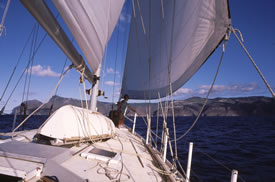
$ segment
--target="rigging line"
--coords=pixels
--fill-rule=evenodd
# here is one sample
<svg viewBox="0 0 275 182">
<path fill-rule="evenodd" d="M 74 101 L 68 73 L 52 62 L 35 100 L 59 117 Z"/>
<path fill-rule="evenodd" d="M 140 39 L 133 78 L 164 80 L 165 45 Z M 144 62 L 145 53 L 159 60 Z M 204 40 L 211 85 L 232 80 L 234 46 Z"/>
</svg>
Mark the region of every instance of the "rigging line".
<svg viewBox="0 0 275 182">
<path fill-rule="evenodd" d="M 174 140 L 178 141 L 187 135 L 195 125 L 200 117 L 208 101 L 209 96 L 212 90 L 218 75 L 219 71 L 223 58 L 225 52 L 225 48 L 226 46 L 227 40 L 224 39 L 223 42 L 223 49 L 221 57 L 219 61 L 219 63 L 216 73 L 214 77 L 214 79 L 210 88 L 208 91 L 206 98 L 202 107 L 197 117 L 193 123 L 185 133 L 178 138 Z"/>
<path fill-rule="evenodd" d="M 86 90 L 86 86 L 85 82 L 84 77 L 85 68 L 84 68 L 81 74 L 81 76 L 83 80 L 83 90 L 85 98 L 86 108 L 88 111 L 88 102 Z"/>
<path fill-rule="evenodd" d="M 165 113 L 166 121 L 168 117 L 169 103 L 169 91 L 168 91 L 166 96 L 165 99 L 165 103 L 164 101 L 165 105 L 165 109 L 164 107 L 165 111 L 164 109 Z"/>
<path fill-rule="evenodd" d="M 59 78 L 60 80 L 60 78 L 64 72 L 65 71 L 65 67 L 67 63 L 68 59 L 68 57 L 66 56 L 64 64 Z M 49 115 L 51 114 L 55 100 L 56 100 L 56 97 L 54 97 L 53 101 L 50 108 Z M 56 96 L 58 91 L 59 87 L 58 87 L 55 92 L 54 96 Z M 74 41 L 74 38 L 72 38 L 71 43 L 75 42 Z"/>
<path fill-rule="evenodd" d="M 149 75 L 148 74 L 149 78 L 148 87 L 149 94 L 148 92 L 149 103 L 148 108 L 149 106 L 148 110 L 149 112 L 148 116 L 148 120 L 150 117 L 150 123 L 148 123 L 149 131 L 150 132 L 149 139 L 151 143 L 152 137 L 150 130 L 151 132 L 151 15 L 152 17 L 151 12 L 151 2 L 153 1 L 149 0 L 149 29 L 149 37 L 148 44 L 149 58 L 148 62 L 149 72 L 148 71 Z M 145 34 L 146 38 L 148 37 Z"/>
<path fill-rule="evenodd" d="M 112 101 L 112 109 L 113 111 L 114 103 L 114 96 L 115 88 L 116 84 L 115 86 L 116 76 L 116 69 L 118 53 L 118 48 L 120 29 L 121 20 L 119 18 L 118 24 L 117 33 L 116 52 L 115 62 L 114 73 L 113 86 Z"/>
<path fill-rule="evenodd" d="M 173 125 L 174 135 L 174 139 L 175 155 L 176 159 L 178 158 L 177 149 L 176 136 L 175 119 L 174 109 L 173 94 L 171 79 L 171 69 L 172 57 L 173 43 L 174 31 L 175 15 L 175 11 L 176 1 L 174 1 L 173 6 L 173 17 L 171 30 L 171 34 L 170 41 L 171 41 L 170 48 L 170 53 L 168 67 L 168 77 L 170 92 L 171 103 L 172 107 L 171 106 L 172 115 Z"/>
<path fill-rule="evenodd" d="M 102 72 L 102 78 L 101 85 L 101 89 L 104 90 L 104 85 L 105 73 L 107 58 L 108 50 L 108 46 L 106 46 L 105 51 L 104 61 L 103 59 L 104 62 Z"/>
<path fill-rule="evenodd" d="M 31 72 L 30 72 L 28 77 L 28 72 L 31 70 L 32 71 L 32 66 L 34 58 L 35 55 L 39 48 L 42 44 L 42 43 L 46 37 L 47 35 L 47 33 L 45 33 L 44 37 L 42 39 L 39 44 L 37 48 L 36 47 L 37 37 L 38 33 L 39 25 L 37 22 L 35 25 L 32 43 L 31 45 L 31 49 L 30 53 L 29 60 L 31 63 L 31 67 L 30 67 L 31 69 L 29 70 L 26 71 L 28 71 L 26 75 L 26 78 L 24 86 L 24 89 L 22 101 L 23 104 L 24 96 L 25 92 L 26 82 L 29 76 L 29 79 L 31 79 Z M 58 18 L 59 14 L 59 12 L 56 16 L 56 20 Z M 28 93 L 27 91 L 27 96 L 26 100 L 28 100 Z M 33 42 L 33 41 L 35 41 L 34 45 Z M 30 83 L 30 80 L 29 81 Z"/>
<path fill-rule="evenodd" d="M 145 24 L 144 26 L 143 16 L 142 16 L 140 7 L 139 0 L 137 0 L 137 3 L 140 16 L 143 30 L 144 34 L 145 35 L 146 35 Z"/>
<path fill-rule="evenodd" d="M 175 149 L 175 156 L 177 160 L 178 156 L 177 149 L 176 134 L 176 129 L 175 120 L 174 107 L 172 88 L 171 82 L 170 81 L 171 95 L 171 99 L 172 109 L 171 107 L 172 113 L 173 124 L 174 136 L 174 141 L 175 139 L 174 143 L 175 147 L 174 145 Z"/>
<path fill-rule="evenodd" d="M 130 36 L 129 35 L 130 30 L 127 35 L 125 32 L 125 34 L 123 42 L 123 54 L 121 54 L 125 57 L 122 57 L 122 60 L 126 60 L 127 49 L 125 49 L 126 42 L 126 38 Z M 129 8 L 130 1 L 129 1 L 126 7 L 127 11 L 126 12 L 126 20 L 128 20 L 128 16 L 130 13 L 130 6 Z M 120 71 L 121 71 L 120 83 L 122 83 L 122 79 L 123 75 L 122 77 L 123 69 L 123 65 L 124 65 L 121 61 L 121 67 Z"/>
<path fill-rule="evenodd" d="M 164 19 L 164 7 L 163 0 L 161 0 L 161 9 L 162 15 L 162 19 Z"/>
<path fill-rule="evenodd" d="M 158 102 L 157 115 L 157 119 L 156 130 L 156 134 L 158 134 L 159 118 L 159 108 L 160 110 L 159 105 L 160 105 Z M 157 148 L 158 139 L 156 135 L 155 138 L 156 142 L 156 146 L 155 147 Z"/>
<path fill-rule="evenodd" d="M 171 99 L 172 109 L 171 107 L 172 115 L 173 124 L 174 136 L 174 140 L 175 156 L 176 161 L 178 158 L 177 144 L 176 139 L 176 128 L 175 121 L 174 106 L 173 96 L 172 89 L 172 85 L 170 81 L 170 89 L 171 95 Z M 169 144 L 172 149 L 171 143 L 170 136 L 169 139 L 169 141 L 170 139 Z M 174 165 L 176 165 L 175 161 L 173 160 Z M 173 158 L 174 160 L 174 156 L 172 156 Z M 172 150 L 171 148 L 170 150 Z"/>
<path fill-rule="evenodd" d="M 163 106 L 161 100 L 160 96 L 160 92 L 158 92 L 159 99 L 160 103 L 159 101 L 161 109 L 164 120 L 168 119 L 167 118 L 165 114 Z M 163 122 L 163 124 L 164 124 L 164 123 Z"/>
<path fill-rule="evenodd" d="M 251 56 L 247 50 L 242 42 L 237 35 L 235 31 L 237 30 L 232 27 L 231 30 L 238 41 L 245 52 L 251 61 L 258 73 L 264 82 L 267 87 L 273 98 L 275 98 L 275 94 L 272 89 L 270 85 L 268 83 L 264 77 L 262 73 Z"/>
<path fill-rule="evenodd" d="M 218 164 L 223 167 L 230 172 L 232 172 L 232 169 L 231 169 L 221 162 L 216 159 L 215 159 L 208 154 L 202 151 L 201 149 L 197 148 L 196 148 L 199 152 L 203 154 Z M 245 182 L 245 180 L 240 176 L 238 176 L 241 180 Z"/>
<path fill-rule="evenodd" d="M 3 112 L 10 99 L 18 85 L 23 76 L 29 65 L 29 63 L 21 74 L 14 88 L 8 98 L 6 102 L 1 111 L 1 114 Z"/>
<path fill-rule="evenodd" d="M 4 23 L 7 13 L 10 3 L 10 0 L 8 0 L 8 3 L 7 1 L 6 5 L 2 18 L 0 26 L 0 38 L 2 34 L 2 33 L 5 29 Z"/>
<path fill-rule="evenodd" d="M 28 66 L 25 72 L 26 76 L 25 74 L 25 78 L 23 91 L 22 100 L 21 102 L 22 104 L 25 98 L 26 90 L 26 88 L 28 77 L 30 73 L 29 74 L 30 68 L 31 67 L 29 67 L 31 63 L 33 50 L 34 48 L 34 41 L 37 28 L 37 24 L 35 24 L 35 28 L 32 38 L 32 39 L 29 55 L 28 62 Z"/>
<path fill-rule="evenodd" d="M 1 112 L 5 110 L 4 109 L 9 101 L 14 92 L 23 76 L 29 65 L 30 64 L 28 64 L 22 73 L 15 86 L 8 98 L 6 102 L 1 111 Z M 47 34 L 46 32 L 43 38 L 42 38 L 37 48 L 34 52 L 33 57 L 35 56 L 43 42 L 47 36 Z"/>
<path fill-rule="evenodd" d="M 136 19 L 135 5 L 134 1 L 136 0 L 132 0 L 132 4 L 133 14 Z"/>
<path fill-rule="evenodd" d="M 25 51 L 25 49 L 27 45 L 31 38 L 31 36 L 35 28 L 35 24 L 24 46 L 19 57 L 15 66 L 11 74 L 7 84 L 1 96 L 0 101 L 2 100 L 9 85 L 11 80 L 12 80 L 14 74 L 20 61 L 24 51 Z"/>
<path fill-rule="evenodd" d="M 146 122 L 146 120 L 143 116 L 137 115 L 142 118 L 147 128 L 148 124 Z M 159 137 L 156 133 L 151 130 L 151 133 L 155 135 L 157 138 L 161 139 L 161 137 Z M 129 118 L 126 116 L 124 117 L 133 123 L 133 121 Z"/>
<path fill-rule="evenodd" d="M 13 128 L 12 134 L 13 132 L 12 136 L 14 136 L 14 132 L 23 124 L 35 113 L 45 105 L 49 100 L 54 93 L 57 88 L 63 79 L 64 77 L 67 73 L 69 71 L 73 68 L 73 64 L 71 65 L 70 65 L 59 80 L 56 86 L 52 92 L 50 93 L 49 97 L 45 100 L 43 104 L 42 104 L 30 114 L 14 129 Z"/>
<path fill-rule="evenodd" d="M 32 73 L 32 68 L 34 60 L 34 56 L 31 61 L 30 70 L 29 76 L 29 80 L 27 92 L 26 101 L 28 100 L 29 93 L 31 81 Z M 35 38 L 34 42 L 35 40 L 34 45 L 34 49 L 36 47 L 38 34 L 39 28 L 38 23 L 37 25 L 37 29 Z"/>
<path fill-rule="evenodd" d="M 168 113 L 165 113 L 161 100 L 160 96 L 160 92 L 158 90 L 158 95 L 159 99 L 160 103 L 159 101 L 160 104 L 163 118 L 162 131 L 161 142 L 163 142 L 164 138 L 164 133 L 166 132 L 167 124 L 167 116 L 166 114 Z M 161 149 L 159 150 L 163 150 L 163 143 L 161 143 Z"/>
<path fill-rule="evenodd" d="M 158 97 L 159 101 L 158 104 L 157 119 L 157 123 L 156 134 L 158 134 L 158 124 L 159 126 L 158 121 L 160 116 L 158 115 L 160 114 L 159 111 L 160 107 L 159 109 L 160 104 L 161 106 L 163 117 L 163 121 L 162 121 L 164 125 L 165 119 L 165 118 L 163 110 L 161 101 L 160 96 L 160 92 L 158 89 L 158 93 L 159 99 Z M 161 28 L 164 20 L 164 13 L 163 4 L 163 0 L 161 0 L 161 7 L 162 19 L 160 23 Z M 163 39 L 162 40 L 163 29 L 161 29 L 160 34 L 160 38 L 159 36 L 160 41 L 160 45 L 162 45 Z M 162 54 L 160 54 L 160 61 L 161 61 L 163 57 L 162 58 Z M 162 46 L 160 46 L 160 52 L 162 52 Z M 156 137 L 156 142 L 157 140 L 157 135 Z M 161 137 L 161 141 L 162 143 L 162 139 Z"/>
<path fill-rule="evenodd" d="M 146 44 L 144 45 L 146 45 L 148 50 L 149 50 L 149 41 L 147 36 L 145 27 L 143 17 L 141 12 L 140 3 L 139 5 L 139 0 L 137 0 L 138 8 L 141 20 L 143 31 L 145 38 L 145 40 Z M 151 10 L 151 6 L 149 10 L 150 12 Z M 149 31 L 149 37 L 150 35 L 150 29 Z M 150 22 L 149 25 L 150 27 Z M 151 3 L 151 0 L 150 1 Z"/>
<path fill-rule="evenodd" d="M 117 137 L 121 145 L 121 155 L 120 153 L 121 158 L 121 162 L 122 166 L 119 174 L 119 178 L 118 181 L 120 181 L 122 173 L 124 167 L 123 158 L 122 156 L 124 148 L 123 144 L 120 139 L 118 135 Z"/>
<path fill-rule="evenodd" d="M 175 160 L 177 161 L 180 168 L 182 172 L 185 177 L 186 178 L 187 178 L 186 174 L 179 160 Z"/>
</svg>

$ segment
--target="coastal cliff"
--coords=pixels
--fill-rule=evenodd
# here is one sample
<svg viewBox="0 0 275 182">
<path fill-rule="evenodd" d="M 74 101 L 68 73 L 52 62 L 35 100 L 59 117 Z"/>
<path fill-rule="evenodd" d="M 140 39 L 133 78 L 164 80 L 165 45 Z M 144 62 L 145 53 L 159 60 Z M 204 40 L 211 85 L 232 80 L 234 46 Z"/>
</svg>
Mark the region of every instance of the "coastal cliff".
<svg viewBox="0 0 275 182">
<path fill-rule="evenodd" d="M 256 96 L 258 97 L 251 97 L 229 98 L 221 98 L 209 99 L 202 113 L 202 116 L 275 116 L 275 99 L 268 97 Z M 204 98 L 197 97 L 193 97 L 185 100 L 178 100 L 174 101 L 174 110 L 176 116 L 196 116 L 199 112 L 204 102 Z M 35 115 L 47 115 L 51 112 L 52 113 L 60 107 L 68 104 L 81 107 L 81 101 L 76 99 L 59 97 L 60 96 L 55 96 L 50 99 L 50 101 L 43 106 Z M 106 102 L 98 102 L 98 111 L 106 115 L 107 115 L 112 108 L 116 109 L 116 106 Z M 24 103 L 27 105 L 27 114 L 29 114 L 42 104 L 39 100 L 30 100 Z M 140 115 L 146 115 L 146 108 L 149 104 L 141 103 L 130 103 L 131 107 L 137 110 Z M 153 115 L 157 116 L 158 103 L 151 103 L 151 108 Z M 168 105 L 168 116 L 171 116 L 171 101 Z M 17 108 L 19 111 L 20 106 L 18 106 L 13 109 L 12 114 L 14 114 Z M 128 115 L 132 115 L 131 111 Z M 85 101 L 83 104 L 85 105 Z"/>
</svg>

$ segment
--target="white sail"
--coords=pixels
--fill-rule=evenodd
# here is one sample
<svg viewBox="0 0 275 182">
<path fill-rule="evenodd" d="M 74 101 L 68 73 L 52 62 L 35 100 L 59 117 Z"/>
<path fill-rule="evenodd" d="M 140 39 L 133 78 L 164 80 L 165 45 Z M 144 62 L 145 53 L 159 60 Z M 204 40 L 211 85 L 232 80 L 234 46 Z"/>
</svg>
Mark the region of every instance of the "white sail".
<svg viewBox="0 0 275 182">
<path fill-rule="evenodd" d="M 182 86 L 193 75 L 212 53 L 224 37 L 231 22 L 229 15 L 227 0 L 182 0 L 178 1 L 168 0 L 164 0 L 162 5 L 162 1 L 134 0 L 134 8 L 132 18 L 126 61 L 123 78 L 121 94 L 127 94 L 133 99 L 153 99 L 158 98 L 158 92 L 162 98 L 169 93 L 169 83 L 171 82 L 173 92 Z"/>
<path fill-rule="evenodd" d="M 84 54 L 86 58 L 88 63 L 93 71 L 94 72 L 97 70 L 98 66 L 101 62 L 104 54 L 104 50 L 107 43 L 111 35 L 119 17 L 122 8 L 125 0 L 81 0 L 83 1 L 75 0 L 53 0 L 54 3 L 73 35 Z"/>
</svg>

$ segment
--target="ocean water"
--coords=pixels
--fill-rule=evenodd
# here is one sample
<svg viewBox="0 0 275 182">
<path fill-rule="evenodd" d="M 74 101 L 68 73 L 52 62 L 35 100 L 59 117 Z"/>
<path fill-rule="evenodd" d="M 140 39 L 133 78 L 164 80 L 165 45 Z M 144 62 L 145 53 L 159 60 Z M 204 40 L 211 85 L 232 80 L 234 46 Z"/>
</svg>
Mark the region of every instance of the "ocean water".
<svg viewBox="0 0 275 182">
<path fill-rule="evenodd" d="M 231 170 L 236 169 L 239 173 L 238 181 L 257 182 L 268 182 L 275 181 L 275 117 L 205 117 L 200 119 L 187 136 L 177 142 L 178 156 L 183 168 L 186 169 L 189 141 L 194 143 L 191 171 L 191 181 L 194 182 L 218 182 L 222 181 L 229 182 L 231 175 Z M 176 117 L 176 131 L 177 137 L 181 136 L 191 125 L 195 119 L 194 117 Z M 11 131 L 13 120 L 13 115 L 0 116 L 0 132 L 6 132 Z M 26 123 L 24 127 L 26 129 L 38 128 L 47 117 L 45 116 L 33 116 Z M 146 127 L 143 118 L 137 118 L 136 132 L 145 137 L 146 135 Z M 152 130 L 160 136 L 161 136 L 162 119 L 152 118 Z M 172 118 L 168 118 L 168 125 L 171 138 L 173 138 L 173 131 Z M 126 120 L 125 123 L 127 126 L 132 127 L 132 123 Z M 160 149 L 160 141 L 153 136 Z M 16 126 L 23 119 L 18 117 Z M 158 124 L 158 133 L 157 130 L 157 122 Z M 168 156 L 170 154 L 168 149 Z M 167 157 L 171 159 L 172 156 Z"/>
</svg>

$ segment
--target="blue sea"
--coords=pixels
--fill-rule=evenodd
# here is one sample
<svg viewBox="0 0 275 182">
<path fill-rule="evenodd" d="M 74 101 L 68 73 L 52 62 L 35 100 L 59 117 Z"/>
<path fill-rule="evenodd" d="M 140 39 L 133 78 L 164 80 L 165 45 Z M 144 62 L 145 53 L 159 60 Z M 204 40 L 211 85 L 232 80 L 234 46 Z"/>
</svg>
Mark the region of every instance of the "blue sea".
<svg viewBox="0 0 275 182">
<path fill-rule="evenodd" d="M 219 182 L 221 181 L 230 182 L 231 170 L 235 169 L 239 171 L 238 181 L 257 182 L 268 182 L 275 181 L 275 117 L 201 117 L 197 123 L 187 136 L 177 142 L 178 154 L 179 159 L 184 169 L 186 169 L 189 141 L 194 143 L 191 171 L 191 182 Z M 176 117 L 176 131 L 177 137 L 181 136 L 191 125 L 195 119 L 194 117 Z M 0 116 L 0 132 L 6 132 L 11 131 L 13 120 L 13 115 Z M 26 129 L 38 128 L 45 120 L 47 116 L 33 116 L 26 123 L 24 127 Z M 146 127 L 143 118 L 137 118 L 137 122 L 136 131 L 142 136 L 146 137 Z M 162 121 L 152 117 L 152 129 L 155 133 L 157 128 L 156 124 L 159 123 L 158 131 L 158 135 L 161 136 Z M 168 118 L 168 126 L 170 130 L 171 139 L 173 139 L 173 131 L 172 118 Z M 132 127 L 132 123 L 126 120 L 125 123 L 128 127 Z M 17 125 L 22 119 L 17 117 Z M 160 146 L 160 141 L 158 140 L 158 149 Z"/>
</svg>

